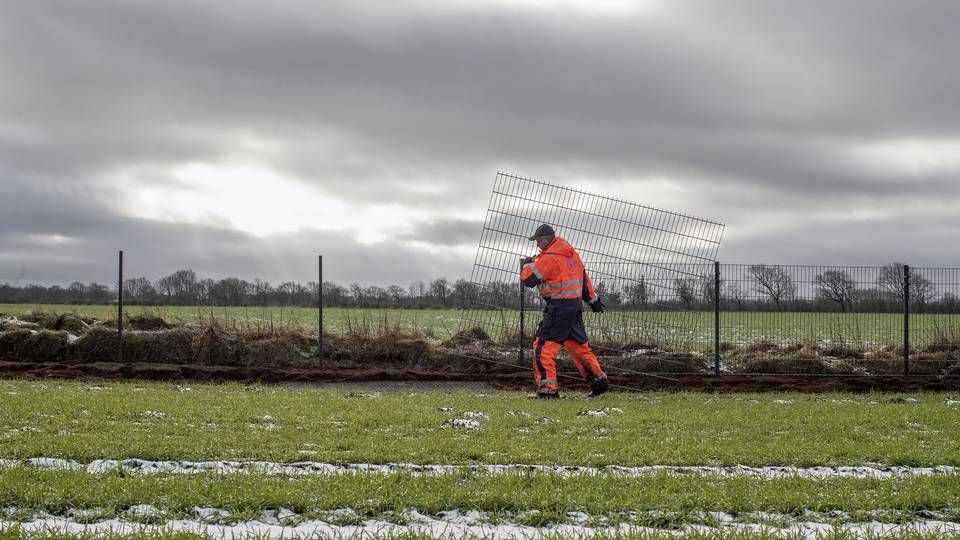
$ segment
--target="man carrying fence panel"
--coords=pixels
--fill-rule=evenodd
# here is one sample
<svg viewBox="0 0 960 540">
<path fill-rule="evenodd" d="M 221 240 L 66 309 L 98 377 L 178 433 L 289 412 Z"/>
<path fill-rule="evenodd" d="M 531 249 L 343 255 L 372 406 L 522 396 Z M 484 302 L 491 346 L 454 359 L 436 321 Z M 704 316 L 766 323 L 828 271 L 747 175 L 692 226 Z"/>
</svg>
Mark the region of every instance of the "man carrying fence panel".
<svg viewBox="0 0 960 540">
<path fill-rule="evenodd" d="M 533 365 L 538 398 L 554 398 L 559 397 L 556 367 L 556 357 L 562 346 L 566 349 L 579 372 L 590 385 L 592 397 L 606 392 L 609 386 L 607 378 L 589 345 L 582 317 L 583 301 L 587 302 L 593 312 L 604 312 L 604 305 L 598 296 L 578 254 L 566 240 L 556 235 L 554 229 L 549 224 L 542 224 L 529 239 L 536 241 L 540 252 L 536 257 L 524 259 L 520 277 L 526 287 L 537 287 L 541 296 L 547 303 L 533 343 L 534 359 Z"/>
</svg>

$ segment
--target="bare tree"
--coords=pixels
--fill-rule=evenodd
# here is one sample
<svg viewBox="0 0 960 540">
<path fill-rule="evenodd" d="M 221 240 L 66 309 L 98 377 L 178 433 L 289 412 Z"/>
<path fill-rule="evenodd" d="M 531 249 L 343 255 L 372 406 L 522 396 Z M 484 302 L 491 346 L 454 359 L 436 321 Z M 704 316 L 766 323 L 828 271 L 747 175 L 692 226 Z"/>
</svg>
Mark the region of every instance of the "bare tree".
<svg viewBox="0 0 960 540">
<path fill-rule="evenodd" d="M 344 287 L 335 283 L 327 281 L 322 283 L 323 299 L 324 305 L 339 306 L 346 304 L 348 293 Z"/>
<path fill-rule="evenodd" d="M 442 277 L 432 280 L 429 287 L 431 295 L 435 297 L 444 306 L 446 306 L 449 293 L 449 287 L 448 280 Z"/>
<path fill-rule="evenodd" d="M 904 297 L 904 263 L 895 262 L 883 266 L 877 279 L 877 285 L 883 290 L 893 295 L 897 298 L 902 301 Z"/>
<path fill-rule="evenodd" d="M 426 294 L 426 286 L 424 282 L 420 280 L 412 282 L 409 286 L 409 297 L 417 299 L 422 299 Z"/>
<path fill-rule="evenodd" d="M 364 296 L 364 290 L 362 286 L 357 282 L 353 282 L 350 286 L 350 292 L 356 305 L 361 306 L 363 302 Z"/>
<path fill-rule="evenodd" d="M 86 287 L 86 298 L 90 303 L 99 304 L 104 304 L 111 301 L 111 294 L 107 286 L 95 282 L 91 282 Z"/>
<path fill-rule="evenodd" d="M 157 293 L 150 281 L 145 277 L 138 277 L 124 280 L 124 288 L 125 292 L 129 297 L 131 302 L 146 303 L 154 302 Z"/>
<path fill-rule="evenodd" d="M 678 278 L 673 280 L 673 284 L 676 295 L 680 301 L 687 309 L 691 309 L 693 301 L 696 299 L 694 278 Z"/>
<path fill-rule="evenodd" d="M 713 306 L 716 301 L 716 276 L 711 273 L 703 273 L 699 278 L 700 292 L 703 298 L 703 302 L 711 306 Z"/>
<path fill-rule="evenodd" d="M 388 297 L 387 291 L 383 287 L 377 286 L 369 286 L 364 291 L 364 296 L 370 300 L 375 307 L 381 307 L 386 304 Z"/>
<path fill-rule="evenodd" d="M 902 302 L 904 298 L 904 274 L 905 264 L 895 262 L 883 266 L 877 280 L 878 287 L 891 294 Z M 924 307 L 932 298 L 934 293 L 933 283 L 925 277 L 917 273 L 911 272 L 909 293 L 912 300 Z"/>
<path fill-rule="evenodd" d="M 282 305 L 295 305 L 297 302 L 297 297 L 302 287 L 300 284 L 292 281 L 288 281 L 282 283 L 277 286 L 276 291 L 280 297 Z"/>
<path fill-rule="evenodd" d="M 271 296 L 274 292 L 274 290 L 270 283 L 256 277 L 250 288 L 250 295 L 252 296 L 253 304 L 262 306 L 271 303 Z"/>
<path fill-rule="evenodd" d="M 387 293 L 392 300 L 393 304 L 400 306 L 406 294 L 404 288 L 398 285 L 391 285 L 387 287 Z"/>
<path fill-rule="evenodd" d="M 927 305 L 933 298 L 935 292 L 933 283 L 928 279 L 918 273 L 911 272 L 910 281 L 910 293 L 911 299 L 918 303 L 922 307 Z"/>
<path fill-rule="evenodd" d="M 453 295 L 461 309 L 465 309 L 476 301 L 477 289 L 475 285 L 465 279 L 461 278 L 454 283 L 453 290 Z"/>
<path fill-rule="evenodd" d="M 647 307 L 650 300 L 650 292 L 644 277 L 642 274 L 635 283 L 629 283 L 624 286 L 624 294 L 627 301 L 630 305 L 645 308 Z"/>
<path fill-rule="evenodd" d="M 738 310 L 742 310 L 745 299 L 745 294 L 741 287 L 740 287 L 738 283 L 732 282 L 727 284 L 726 291 L 727 289 L 727 296 L 731 298 L 736 302 Z"/>
<path fill-rule="evenodd" d="M 856 283 L 850 275 L 843 271 L 834 270 L 830 270 L 818 274 L 815 278 L 815 282 L 817 286 L 817 294 L 822 297 L 835 302 L 839 304 L 842 312 L 846 312 L 851 308 L 856 292 Z"/>
<path fill-rule="evenodd" d="M 782 311 L 782 303 L 786 300 L 793 298 L 796 293 L 796 287 L 793 282 L 791 277 L 779 266 L 757 265 L 751 265 L 749 270 L 757 285 L 756 292 L 769 296 L 776 306 L 778 311 Z"/>
<path fill-rule="evenodd" d="M 173 297 L 175 288 L 173 275 L 169 275 L 158 279 L 155 285 L 156 290 L 169 302 Z"/>
</svg>

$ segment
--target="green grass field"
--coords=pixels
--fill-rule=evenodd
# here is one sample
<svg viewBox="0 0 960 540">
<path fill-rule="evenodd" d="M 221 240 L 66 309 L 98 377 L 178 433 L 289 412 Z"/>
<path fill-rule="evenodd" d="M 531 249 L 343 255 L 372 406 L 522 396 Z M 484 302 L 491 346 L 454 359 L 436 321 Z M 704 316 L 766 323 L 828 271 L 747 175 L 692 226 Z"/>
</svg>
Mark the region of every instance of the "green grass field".
<svg viewBox="0 0 960 540">
<path fill-rule="evenodd" d="M 782 345 L 805 343 L 823 344 L 838 343 L 868 350 L 902 346 L 903 319 L 901 314 L 849 313 L 723 312 L 721 316 L 721 341 L 737 345 L 767 341 Z M 351 330 L 374 332 L 379 328 L 394 328 L 422 332 L 440 339 L 448 338 L 461 328 L 462 320 L 481 321 L 492 336 L 499 337 L 505 328 L 512 332 L 517 328 L 517 312 L 467 312 L 451 309 L 378 309 L 326 308 L 324 314 L 325 329 L 330 332 L 344 332 Z M 622 340 L 623 336 L 637 337 L 654 344 L 687 346 L 704 350 L 713 346 L 713 312 L 633 312 L 611 311 L 600 315 L 585 313 L 588 325 L 593 331 L 592 339 Z M 317 309 L 294 307 L 160 307 L 126 306 L 126 314 L 157 313 L 170 320 L 193 323 L 216 319 L 225 325 L 254 326 L 295 326 L 316 331 L 318 315 Z M 911 344 L 919 348 L 937 342 L 960 342 L 960 314 L 913 314 L 911 318 Z M 0 313 L 21 316 L 30 312 L 74 313 L 103 320 L 116 319 L 116 306 L 97 306 L 0 304 Z M 532 332 L 541 315 L 534 311 L 527 314 L 527 333 Z"/>
<path fill-rule="evenodd" d="M 798 394 L 614 393 L 592 400 L 538 401 L 516 392 L 353 390 L 342 388 L 37 381 L 0 380 L 0 459 L 55 457 L 86 463 L 96 459 L 215 460 L 265 460 L 282 462 L 472 464 L 657 465 L 910 466 L 960 465 L 960 406 L 943 394 Z M 729 476 L 710 474 L 576 475 L 523 471 L 494 474 L 467 469 L 424 477 L 406 472 L 293 476 L 255 473 L 127 474 L 121 468 L 98 473 L 0 466 L 0 508 L 16 509 L 10 520 L 26 520 L 39 513 L 60 515 L 80 509 L 88 522 L 127 516 L 135 505 L 151 505 L 159 511 L 143 523 L 190 518 L 200 506 L 224 510 L 227 522 L 257 519 L 265 509 L 288 508 L 301 519 L 322 519 L 348 526 L 371 518 L 404 525 L 410 509 L 434 516 L 453 510 L 482 512 L 485 520 L 541 527 L 569 521 L 571 513 L 583 512 L 592 526 L 632 525 L 671 529 L 694 525 L 717 526 L 709 511 L 735 515 L 737 522 L 778 526 L 776 520 L 801 519 L 840 523 L 871 521 L 911 523 L 921 510 L 935 513 L 943 521 L 960 523 L 960 473 L 880 479 Z M 450 427 L 452 418 L 477 418 L 478 429 Z M 603 409 L 607 416 L 585 415 Z M 722 537 L 769 537 L 731 534 Z"/>
<path fill-rule="evenodd" d="M 489 396 L 469 392 L 381 393 L 369 394 L 330 389 L 199 385 L 182 392 L 173 384 L 108 383 L 100 386 L 74 382 L 2 381 L 0 387 L 4 406 L 0 411 L 0 456 L 22 458 L 41 455 L 82 460 L 135 457 L 150 459 L 266 459 L 279 461 L 382 462 L 402 460 L 417 463 L 529 463 L 583 465 L 847 465 L 874 462 L 889 465 L 960 465 L 960 409 L 937 394 L 917 394 L 915 403 L 890 395 L 780 394 L 618 393 L 590 401 L 572 399 L 545 403 L 513 391 Z M 442 427 L 446 420 L 469 411 L 487 416 L 479 430 L 463 431 Z M 584 410 L 615 406 L 623 410 L 604 417 L 578 417 Z"/>
</svg>

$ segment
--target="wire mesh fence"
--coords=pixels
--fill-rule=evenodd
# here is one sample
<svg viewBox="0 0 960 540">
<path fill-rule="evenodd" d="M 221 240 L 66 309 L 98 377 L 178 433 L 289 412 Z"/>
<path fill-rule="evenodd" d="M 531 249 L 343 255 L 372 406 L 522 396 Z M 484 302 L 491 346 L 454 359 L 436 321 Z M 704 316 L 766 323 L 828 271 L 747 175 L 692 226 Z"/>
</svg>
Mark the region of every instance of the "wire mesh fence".
<svg viewBox="0 0 960 540">
<path fill-rule="evenodd" d="M 475 309 L 464 311 L 462 328 L 479 327 L 501 340 L 520 339 L 533 333 L 524 323 L 545 305 L 534 290 L 523 291 L 517 279 L 521 260 L 536 250 L 529 237 L 540 224 L 548 223 L 579 252 L 600 296 L 609 299 L 623 290 L 656 306 L 665 295 L 662 284 L 688 279 L 703 266 L 710 265 L 719 247 L 724 225 L 712 221 L 498 172 L 494 185 L 470 283 L 476 288 Z M 680 305 L 671 306 L 664 316 L 639 317 L 624 311 L 595 316 L 587 313 L 584 318 L 587 331 L 601 338 L 595 341 L 595 347 L 610 353 L 626 352 L 624 347 L 653 340 L 684 342 L 690 338 L 690 326 L 699 315 Z"/>
<path fill-rule="evenodd" d="M 900 279 L 886 267 L 838 266 L 756 265 L 721 264 L 721 341 L 740 346 L 763 343 L 785 346 L 797 344 L 811 344 L 819 346 L 837 345 L 865 350 L 900 344 L 903 328 L 902 303 L 892 291 L 892 284 Z"/>
</svg>

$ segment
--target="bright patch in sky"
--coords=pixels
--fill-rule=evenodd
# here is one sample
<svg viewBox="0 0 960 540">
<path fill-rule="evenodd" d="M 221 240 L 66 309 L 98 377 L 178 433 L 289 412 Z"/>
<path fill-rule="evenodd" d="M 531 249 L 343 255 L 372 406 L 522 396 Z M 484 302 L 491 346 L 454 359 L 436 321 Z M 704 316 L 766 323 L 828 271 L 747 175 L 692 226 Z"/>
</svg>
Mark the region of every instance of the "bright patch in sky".
<svg viewBox="0 0 960 540">
<path fill-rule="evenodd" d="M 312 187 L 259 166 L 249 165 L 212 165 L 195 163 L 176 168 L 167 175 L 175 181 L 146 183 L 136 174 L 127 174 L 124 179 L 125 192 L 128 197 L 126 208 L 137 217 L 164 221 L 201 223 L 239 230 L 259 236 L 313 229 L 329 231 L 343 231 L 363 243 L 374 243 L 384 240 L 394 232 L 407 229 L 412 222 L 422 217 L 416 211 L 394 204 L 384 204 L 355 206 Z"/>
<path fill-rule="evenodd" d="M 574 11 L 598 14 L 622 14 L 635 12 L 651 7 L 652 2 L 643 2 L 636 0 L 518 0 L 501 0 L 501 4 L 509 7 L 543 9 L 555 12 Z"/>
<path fill-rule="evenodd" d="M 945 172 L 960 171 L 960 139 L 927 139 L 911 138 L 865 143 L 853 147 L 853 158 L 856 163 L 868 169 L 888 173 L 912 175 L 918 176 Z"/>
</svg>

